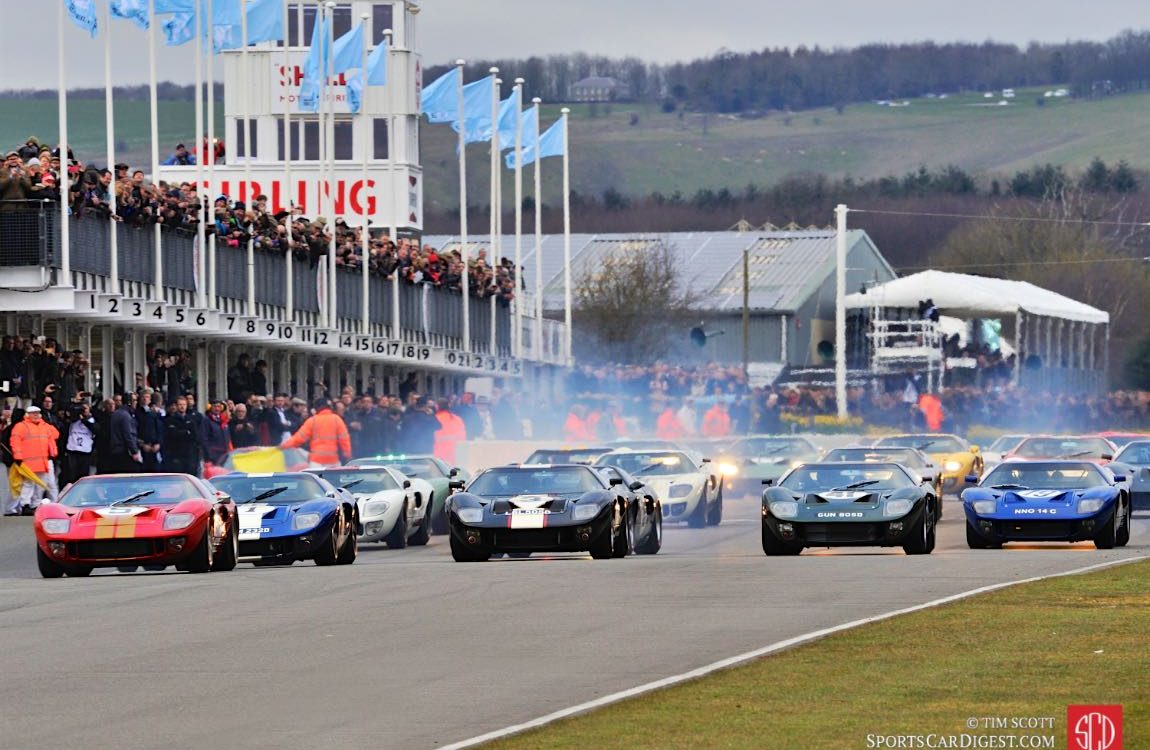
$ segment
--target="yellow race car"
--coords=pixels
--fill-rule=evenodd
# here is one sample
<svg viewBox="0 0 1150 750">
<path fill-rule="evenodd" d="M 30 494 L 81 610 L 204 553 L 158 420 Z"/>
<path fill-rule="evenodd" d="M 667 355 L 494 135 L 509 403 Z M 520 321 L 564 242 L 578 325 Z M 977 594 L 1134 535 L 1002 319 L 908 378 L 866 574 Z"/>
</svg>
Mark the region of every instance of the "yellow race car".
<svg viewBox="0 0 1150 750">
<path fill-rule="evenodd" d="M 917 449 L 928 455 L 942 470 L 942 493 L 953 492 L 956 496 L 965 486 L 965 476 L 970 475 L 981 475 L 983 467 L 983 460 L 978 447 L 955 435 L 947 434 L 906 434 L 883 437 L 875 445 L 886 447 L 908 447 Z"/>
</svg>

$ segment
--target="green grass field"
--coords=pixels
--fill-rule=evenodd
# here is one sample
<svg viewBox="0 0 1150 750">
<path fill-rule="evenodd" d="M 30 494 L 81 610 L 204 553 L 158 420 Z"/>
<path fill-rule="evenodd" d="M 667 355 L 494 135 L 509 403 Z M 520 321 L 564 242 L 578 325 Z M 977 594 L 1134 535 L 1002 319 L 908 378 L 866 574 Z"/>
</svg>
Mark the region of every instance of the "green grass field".
<svg viewBox="0 0 1150 750">
<path fill-rule="evenodd" d="M 834 177 L 870 178 L 952 163 L 980 175 L 1007 174 L 1048 160 L 1077 171 L 1098 155 L 1111 164 L 1124 159 L 1137 168 L 1150 169 L 1150 94 L 1136 94 L 1094 101 L 1042 98 L 1043 89 L 1019 89 L 1008 107 L 977 94 L 910 100 L 909 107 L 881 107 L 874 103 L 849 104 L 841 115 L 832 108 L 747 120 L 722 115 L 666 114 L 653 107 L 626 104 L 600 105 L 593 118 L 589 105 L 575 105 L 571 130 L 573 188 L 580 192 L 599 193 L 612 187 L 626 194 L 679 191 L 688 197 L 701 188 L 742 188 L 750 183 L 769 185 L 795 173 L 821 173 Z M 422 148 L 428 206 L 457 206 L 457 166 L 454 131 L 444 125 L 423 127 Z M 55 101 L 0 101 L 0 144 L 17 144 L 31 134 L 54 139 L 57 131 Z M 97 160 L 103 152 L 104 114 L 101 101 L 75 101 L 70 104 L 70 134 L 80 153 Z M 145 164 L 149 154 L 147 102 L 124 102 L 117 108 L 117 137 L 132 164 Z M 191 141 L 191 103 L 161 102 L 161 151 L 165 156 L 177 141 Z M 481 204 L 489 182 L 486 146 L 478 144 L 469 147 L 469 190 Z M 545 190 L 552 195 L 559 185 L 558 162 L 544 162 Z M 557 105 L 545 107 L 544 128 L 557 116 Z M 511 174 L 505 173 L 505 196 L 511 194 Z M 222 107 L 217 107 L 217 119 L 222 123 Z"/>
<path fill-rule="evenodd" d="M 1145 645 L 1146 623 L 1150 622 L 1150 562 L 1144 561 L 1095 572 L 1023 585 L 853 629 L 758 661 L 487 745 L 490 750 L 643 750 L 693 750 L 715 748 L 807 748 L 852 750 L 879 746 L 868 735 L 1054 735 L 1052 747 L 1066 748 L 1067 704 L 1123 704 L 1125 749 L 1150 748 L 1150 691 L 1146 690 L 1150 654 Z M 982 717 L 1053 717 L 1052 728 L 995 730 L 981 722 Z M 1021 747 L 1017 744 L 937 745 L 959 747 Z"/>
</svg>

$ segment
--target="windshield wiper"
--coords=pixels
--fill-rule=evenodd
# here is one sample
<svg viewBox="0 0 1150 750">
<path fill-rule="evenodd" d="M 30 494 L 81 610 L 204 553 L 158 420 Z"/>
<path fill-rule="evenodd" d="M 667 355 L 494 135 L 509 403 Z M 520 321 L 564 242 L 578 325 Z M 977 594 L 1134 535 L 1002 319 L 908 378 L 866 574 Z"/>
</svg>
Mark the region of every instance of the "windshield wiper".
<svg viewBox="0 0 1150 750">
<path fill-rule="evenodd" d="M 289 488 L 285 486 L 272 488 L 253 497 L 243 501 L 241 504 L 246 504 L 255 502 L 269 498 L 284 492 Z"/>
<path fill-rule="evenodd" d="M 666 465 L 660 462 L 658 463 L 653 463 L 640 468 L 639 470 L 634 473 L 638 474 L 643 474 L 649 471 L 663 467 Z"/>
<path fill-rule="evenodd" d="M 1030 489 L 1028 486 L 1014 483 L 1007 483 L 1003 484 L 991 485 L 991 489 Z"/>
<path fill-rule="evenodd" d="M 134 494 L 126 498 L 112 502 L 108 507 L 113 507 L 122 504 L 133 502 L 144 497 L 154 494 L 154 490 L 145 490 Z"/>
<path fill-rule="evenodd" d="M 1066 459 L 1083 457 L 1092 455 L 1095 452 L 1090 450 L 1086 450 L 1070 454 L 1064 454 L 1057 457 L 1060 459 Z"/>
<path fill-rule="evenodd" d="M 341 485 L 341 489 L 349 489 L 362 483 L 365 480 L 361 478 L 360 479 L 356 479 L 349 482 L 345 484 Z"/>
<path fill-rule="evenodd" d="M 934 445 L 936 441 L 928 441 L 914 446 L 912 446 L 916 449 L 921 451 L 925 451 L 929 446 Z"/>
<path fill-rule="evenodd" d="M 880 480 L 867 480 L 850 484 L 843 487 L 833 488 L 830 492 L 856 489 L 873 485 L 879 483 Z"/>
</svg>

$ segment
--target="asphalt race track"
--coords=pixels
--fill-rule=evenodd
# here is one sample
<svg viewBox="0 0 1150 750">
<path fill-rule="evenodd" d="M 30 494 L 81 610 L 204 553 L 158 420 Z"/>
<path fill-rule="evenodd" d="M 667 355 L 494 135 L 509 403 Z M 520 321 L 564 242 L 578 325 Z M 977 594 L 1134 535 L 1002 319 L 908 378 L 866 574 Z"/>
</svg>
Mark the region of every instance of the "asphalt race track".
<svg viewBox="0 0 1150 750">
<path fill-rule="evenodd" d="M 276 750 L 326 748 L 430 748 L 464 739 L 805 633 L 983 586 L 1149 553 L 1150 517 L 1137 518 L 1129 548 L 1097 552 L 1090 543 L 978 551 L 966 549 L 959 503 L 950 499 L 933 556 L 909 558 L 897 550 L 809 551 L 799 558 L 768 559 L 761 553 L 756 501 L 727 501 L 723 526 L 701 530 L 668 528 L 660 555 L 603 561 L 573 555 L 467 564 L 452 563 L 444 537 L 433 537 L 430 547 L 395 551 L 365 545 L 351 567 L 239 568 L 233 573 L 97 573 L 87 579 L 41 580 L 36 571 L 30 518 L 0 521 L 0 653 L 0 744 L 7 750 L 50 747 L 117 748 L 223 747 Z"/>
</svg>

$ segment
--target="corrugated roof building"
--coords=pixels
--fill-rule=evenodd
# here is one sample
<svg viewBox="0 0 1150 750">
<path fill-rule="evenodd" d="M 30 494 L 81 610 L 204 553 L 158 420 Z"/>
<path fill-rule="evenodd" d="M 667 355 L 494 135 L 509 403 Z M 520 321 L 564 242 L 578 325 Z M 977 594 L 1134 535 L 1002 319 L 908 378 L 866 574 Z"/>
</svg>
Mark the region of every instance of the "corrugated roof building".
<svg viewBox="0 0 1150 750">
<path fill-rule="evenodd" d="M 665 246 L 680 267 L 687 287 L 701 300 L 700 315 L 708 332 L 724 332 L 709 338 L 702 356 L 717 361 L 742 362 L 743 251 L 749 252 L 750 361 L 804 366 L 827 364 L 816 352 L 821 341 L 834 342 L 835 231 L 831 230 L 776 231 L 606 234 L 574 234 L 571 240 L 572 276 L 575 281 L 601 264 L 604 257 L 613 252 L 642 252 Z M 536 262 L 541 263 L 545 311 L 560 311 L 563 304 L 563 235 L 545 235 L 537 257 L 533 235 L 522 236 L 523 270 L 529 293 L 534 285 Z M 847 293 L 897 278 L 895 272 L 863 230 L 848 232 Z M 489 236 L 470 236 L 471 254 L 487 248 L 489 257 L 514 257 L 515 236 L 503 236 L 498 254 L 491 252 Z M 427 235 L 424 243 L 442 249 L 458 248 L 458 237 Z"/>
</svg>

